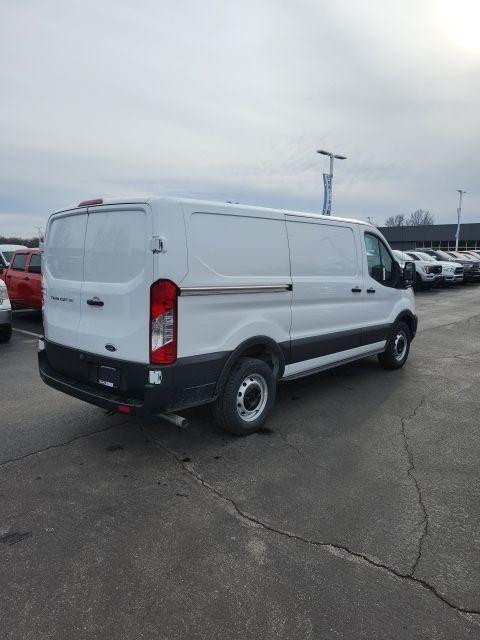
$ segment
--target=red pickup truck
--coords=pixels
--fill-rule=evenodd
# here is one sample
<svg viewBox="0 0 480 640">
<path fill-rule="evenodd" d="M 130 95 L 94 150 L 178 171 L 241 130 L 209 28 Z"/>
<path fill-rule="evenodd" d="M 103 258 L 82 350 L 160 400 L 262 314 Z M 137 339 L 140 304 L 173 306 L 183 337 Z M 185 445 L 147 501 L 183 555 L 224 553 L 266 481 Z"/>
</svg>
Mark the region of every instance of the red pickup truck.
<svg viewBox="0 0 480 640">
<path fill-rule="evenodd" d="M 13 256 L 5 274 L 5 281 L 10 299 L 13 308 L 26 308 L 38 310 L 42 310 L 42 286 L 41 263 L 41 254 L 39 249 L 25 249 L 16 251 Z"/>
</svg>

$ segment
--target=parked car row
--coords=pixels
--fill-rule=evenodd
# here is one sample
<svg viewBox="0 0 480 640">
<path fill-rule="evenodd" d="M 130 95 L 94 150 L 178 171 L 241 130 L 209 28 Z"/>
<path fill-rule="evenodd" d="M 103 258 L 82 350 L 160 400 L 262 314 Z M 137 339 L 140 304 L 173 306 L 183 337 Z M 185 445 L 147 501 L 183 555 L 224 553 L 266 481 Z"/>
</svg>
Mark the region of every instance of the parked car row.
<svg viewBox="0 0 480 640">
<path fill-rule="evenodd" d="M 414 286 L 414 290 L 424 290 L 438 285 L 449 286 L 465 282 L 480 282 L 480 253 L 473 251 L 445 251 L 438 249 L 430 249 L 423 248 L 405 251 L 394 250 L 393 253 L 402 266 L 407 261 L 415 261 L 416 274 Z"/>
<path fill-rule="evenodd" d="M 397 369 L 404 365 L 418 325 L 412 289 L 480 280 L 480 255 L 472 252 L 447 252 L 431 250 L 392 251 L 376 228 L 359 221 L 317 215 L 195 201 L 159 198 L 146 201 L 84 201 L 73 209 L 55 212 L 48 221 L 43 259 L 39 249 L 19 248 L 9 257 L 0 303 L 15 307 L 42 309 L 42 265 L 46 292 L 43 310 L 45 335 L 39 342 L 39 372 L 46 385 L 112 411 L 143 416 L 164 415 L 201 404 L 212 404 L 215 417 L 223 428 L 238 435 L 249 435 L 263 424 L 274 403 L 276 383 L 308 375 L 373 354 L 384 368 Z M 12 321 L 8 307 L 0 317 Z M 177 424 L 184 420 L 180 415 L 169 418 Z"/>
</svg>

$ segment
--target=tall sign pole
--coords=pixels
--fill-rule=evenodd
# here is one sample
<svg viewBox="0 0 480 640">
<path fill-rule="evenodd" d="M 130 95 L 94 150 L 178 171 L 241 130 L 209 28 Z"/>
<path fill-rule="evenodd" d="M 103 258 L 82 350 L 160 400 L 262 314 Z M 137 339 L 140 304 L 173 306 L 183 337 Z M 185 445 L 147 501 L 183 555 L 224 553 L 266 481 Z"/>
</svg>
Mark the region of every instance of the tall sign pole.
<svg viewBox="0 0 480 640">
<path fill-rule="evenodd" d="M 341 160 L 347 159 L 345 156 L 337 155 L 327 151 L 323 150 L 318 150 L 317 153 L 328 156 L 330 160 L 330 171 L 328 174 L 324 173 L 323 175 L 324 187 L 324 195 L 323 208 L 322 213 L 325 215 L 331 215 L 332 205 L 332 194 L 333 172 L 333 159 L 335 158 Z"/>
<path fill-rule="evenodd" d="M 459 194 L 459 205 L 457 209 L 457 228 L 455 236 L 455 250 L 458 251 L 459 238 L 460 234 L 461 214 L 463 195 L 467 192 L 458 188 L 457 191 Z"/>
<path fill-rule="evenodd" d="M 331 180 L 332 176 L 329 174 L 323 173 L 324 189 L 324 195 L 323 208 L 322 213 L 325 215 L 331 215 L 331 207 L 332 185 Z"/>
</svg>

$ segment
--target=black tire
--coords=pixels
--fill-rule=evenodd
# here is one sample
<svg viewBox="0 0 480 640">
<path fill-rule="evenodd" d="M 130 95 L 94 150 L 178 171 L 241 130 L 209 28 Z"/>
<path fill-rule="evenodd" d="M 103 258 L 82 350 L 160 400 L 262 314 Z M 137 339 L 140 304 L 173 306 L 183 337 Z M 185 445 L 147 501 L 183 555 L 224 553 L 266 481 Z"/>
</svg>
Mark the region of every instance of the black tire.
<svg viewBox="0 0 480 640">
<path fill-rule="evenodd" d="M 422 280 L 419 274 L 417 273 L 415 277 L 415 278 L 413 286 L 414 291 L 418 291 L 422 289 Z"/>
<path fill-rule="evenodd" d="M 394 326 L 390 337 L 388 341 L 386 350 L 382 353 L 378 355 L 378 359 L 382 367 L 390 370 L 402 368 L 408 358 L 411 341 L 411 336 L 409 328 L 407 324 L 399 320 Z"/>
<path fill-rule="evenodd" d="M 266 420 L 275 400 L 276 384 L 272 370 L 264 361 L 244 356 L 238 360 L 232 368 L 220 396 L 213 404 L 213 412 L 215 419 L 222 429 L 239 436 L 244 436 L 252 434 L 260 428 Z"/>
<path fill-rule="evenodd" d="M 0 343 L 4 343 L 10 341 L 12 333 L 12 329 L 11 325 L 5 325 L 1 327 L 0 328 Z"/>
</svg>

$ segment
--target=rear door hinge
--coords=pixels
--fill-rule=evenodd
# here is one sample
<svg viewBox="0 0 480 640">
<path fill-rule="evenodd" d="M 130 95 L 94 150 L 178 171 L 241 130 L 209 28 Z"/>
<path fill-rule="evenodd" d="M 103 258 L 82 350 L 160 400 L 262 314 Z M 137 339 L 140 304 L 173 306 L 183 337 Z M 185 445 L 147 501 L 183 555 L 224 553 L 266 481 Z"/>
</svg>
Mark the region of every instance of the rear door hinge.
<svg viewBox="0 0 480 640">
<path fill-rule="evenodd" d="M 165 239 L 160 237 L 152 237 L 150 240 L 149 245 L 149 249 L 154 253 L 162 253 L 166 251 L 165 244 Z"/>
</svg>

